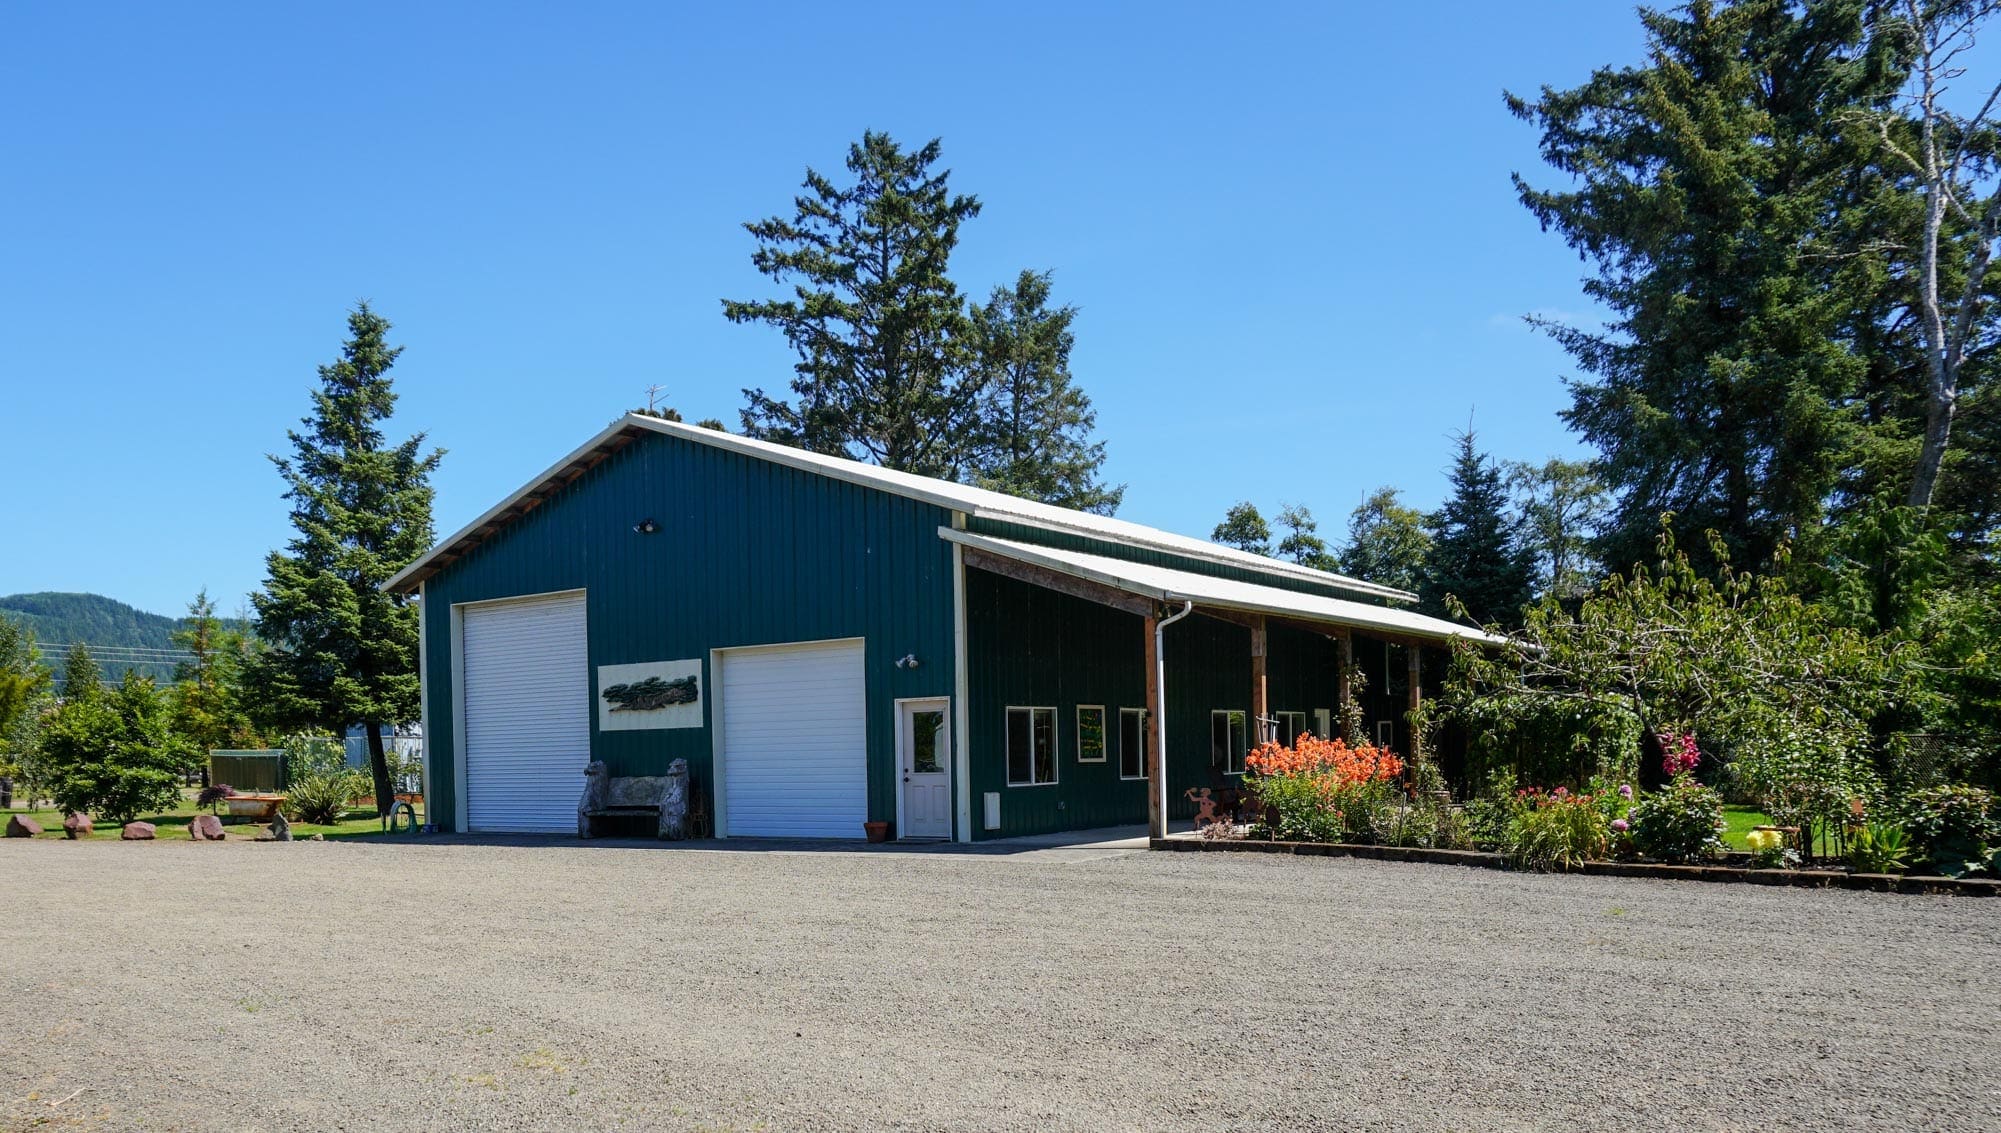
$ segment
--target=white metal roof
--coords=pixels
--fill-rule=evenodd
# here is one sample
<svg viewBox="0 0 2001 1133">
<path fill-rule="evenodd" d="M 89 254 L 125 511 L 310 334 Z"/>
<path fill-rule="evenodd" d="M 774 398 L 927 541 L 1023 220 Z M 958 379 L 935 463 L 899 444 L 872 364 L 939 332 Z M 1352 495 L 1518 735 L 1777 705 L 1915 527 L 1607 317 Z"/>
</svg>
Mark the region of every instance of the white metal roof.
<svg viewBox="0 0 2001 1133">
<path fill-rule="evenodd" d="M 1204 607 L 1285 616 L 1303 620 L 1435 641 L 1459 638 L 1501 645 L 1508 639 L 1481 630 L 1410 611 L 1302 593 L 1147 564 L 1134 563 L 1086 553 L 1007 540 L 941 527 L 940 536 L 955 543 L 1167 603 L 1194 602 L 1198 611 Z"/>
<path fill-rule="evenodd" d="M 405 590 L 435 571 L 432 565 L 441 555 L 455 555 L 483 529 L 503 524 L 515 513 L 533 506 L 550 484 L 609 448 L 623 434 L 641 430 L 656 432 L 912 498 L 969 515 L 1116 542 L 1402 602 L 1414 601 L 1416 596 L 1406 591 L 1255 554 L 1135 523 L 1028 500 L 995 491 L 812 452 L 716 430 L 637 414 L 626 414 L 541 475 L 430 550 L 383 585 L 386 590 Z"/>
</svg>

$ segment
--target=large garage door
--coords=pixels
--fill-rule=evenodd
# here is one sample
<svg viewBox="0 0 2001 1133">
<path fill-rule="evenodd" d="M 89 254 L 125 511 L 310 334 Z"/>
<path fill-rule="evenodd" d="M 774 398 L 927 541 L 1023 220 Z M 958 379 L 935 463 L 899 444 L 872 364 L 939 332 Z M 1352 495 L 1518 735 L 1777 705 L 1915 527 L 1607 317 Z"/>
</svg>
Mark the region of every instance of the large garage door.
<svg viewBox="0 0 2001 1133">
<path fill-rule="evenodd" d="M 462 620 L 467 825 L 474 830 L 513 832 L 573 832 L 589 754 L 590 699 L 586 653 L 585 604 L 582 594 L 465 607 Z"/>
<path fill-rule="evenodd" d="M 727 833 L 734 836 L 861 838 L 866 816 L 866 751 L 864 653 L 859 641 L 723 652 L 721 691 Z"/>
</svg>

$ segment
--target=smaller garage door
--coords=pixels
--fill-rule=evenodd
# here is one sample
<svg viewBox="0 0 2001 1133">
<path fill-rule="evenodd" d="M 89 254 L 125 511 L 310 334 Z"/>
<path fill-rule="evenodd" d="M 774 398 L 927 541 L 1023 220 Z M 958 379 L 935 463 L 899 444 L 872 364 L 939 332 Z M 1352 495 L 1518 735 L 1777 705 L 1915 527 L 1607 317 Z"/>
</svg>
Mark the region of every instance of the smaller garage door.
<svg viewBox="0 0 2001 1133">
<path fill-rule="evenodd" d="M 722 654 L 721 700 L 727 834 L 737 836 L 861 838 L 866 814 L 866 749 L 864 653 L 861 641 L 727 651 Z"/>
<path fill-rule="evenodd" d="M 462 670 L 467 824 L 471 830 L 515 832 L 573 833 L 589 755 L 590 696 L 587 664 L 585 600 L 581 593 L 465 607 L 462 616 Z"/>
</svg>

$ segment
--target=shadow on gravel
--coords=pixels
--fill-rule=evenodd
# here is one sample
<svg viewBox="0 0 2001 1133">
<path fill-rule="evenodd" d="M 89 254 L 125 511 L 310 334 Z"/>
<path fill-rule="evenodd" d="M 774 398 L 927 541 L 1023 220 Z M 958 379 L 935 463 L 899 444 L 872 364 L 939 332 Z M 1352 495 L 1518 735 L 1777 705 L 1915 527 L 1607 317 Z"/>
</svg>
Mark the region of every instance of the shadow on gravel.
<svg viewBox="0 0 2001 1133">
<path fill-rule="evenodd" d="M 498 834 L 438 834 L 377 836 L 353 840 L 375 845 L 528 847 L 585 851 L 605 849 L 649 849 L 672 852 L 884 854 L 906 854 L 1008 856 L 1054 850 L 1146 851 L 1147 845 L 1144 828 L 1121 828 L 1004 839 L 968 844 L 945 842 L 889 842 L 874 844 L 859 840 L 762 838 L 694 839 L 675 842 L 640 836 L 581 839 L 570 835 Z"/>
</svg>

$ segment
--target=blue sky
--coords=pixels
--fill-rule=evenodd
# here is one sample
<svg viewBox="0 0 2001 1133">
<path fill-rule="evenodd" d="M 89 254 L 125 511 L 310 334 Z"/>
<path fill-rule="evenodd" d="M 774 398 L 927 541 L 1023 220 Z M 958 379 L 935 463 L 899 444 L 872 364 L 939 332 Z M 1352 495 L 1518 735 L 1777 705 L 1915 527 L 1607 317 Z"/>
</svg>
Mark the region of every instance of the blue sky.
<svg viewBox="0 0 2001 1133">
<path fill-rule="evenodd" d="M 940 135 L 955 188 L 983 198 L 953 266 L 960 287 L 979 296 L 1025 267 L 1054 270 L 1058 298 L 1081 307 L 1073 369 L 1096 402 L 1112 480 L 1130 482 L 1122 517 L 1204 535 L 1233 500 L 1305 502 L 1333 532 L 1370 487 L 1396 483 L 1424 507 L 1441 497 L 1450 434 L 1474 418 L 1485 448 L 1524 460 L 1580 451 L 1558 421 L 1567 360 L 1518 319 L 1525 311 L 1584 312 L 1578 260 L 1515 203 L 1508 173 L 1539 170 L 1532 131 L 1503 110 L 1501 90 L 1576 84 L 1596 65 L 1637 58 L 1639 25 L 1624 4 L 1540 3 L 1532 19 L 1512 5 L 736 5 L 12 5 L 0 20 L 0 201 L 7 271 L 0 278 L 0 389 L 10 488 L 0 499 L 0 592 L 79 589 L 174 613 L 203 585 L 230 611 L 262 580 L 264 554 L 287 538 L 286 510 L 269 462 L 342 337 L 344 311 L 364 297 L 398 325 L 399 433 L 420 429 L 450 451 L 436 480 L 439 533 L 455 529 L 662 383 L 684 414 L 735 419 L 743 386 L 783 387 L 791 359 L 774 331 L 726 324 L 718 300 L 768 294 L 741 222 L 786 210 L 807 164 L 831 171 L 865 128 L 915 143 Z"/>
</svg>

